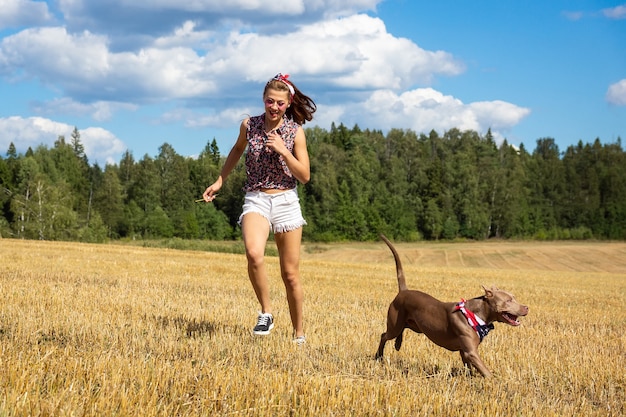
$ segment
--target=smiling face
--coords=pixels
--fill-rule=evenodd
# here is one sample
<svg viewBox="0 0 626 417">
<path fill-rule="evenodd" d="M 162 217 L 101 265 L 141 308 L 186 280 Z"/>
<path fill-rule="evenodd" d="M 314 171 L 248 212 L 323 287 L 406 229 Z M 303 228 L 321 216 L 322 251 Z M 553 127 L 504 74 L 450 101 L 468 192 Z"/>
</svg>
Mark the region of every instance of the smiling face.
<svg viewBox="0 0 626 417">
<path fill-rule="evenodd" d="M 281 120 L 289 105 L 289 95 L 288 91 L 283 91 L 271 88 L 267 88 L 263 98 L 264 100 L 266 121 L 270 123 L 277 123 Z"/>
</svg>

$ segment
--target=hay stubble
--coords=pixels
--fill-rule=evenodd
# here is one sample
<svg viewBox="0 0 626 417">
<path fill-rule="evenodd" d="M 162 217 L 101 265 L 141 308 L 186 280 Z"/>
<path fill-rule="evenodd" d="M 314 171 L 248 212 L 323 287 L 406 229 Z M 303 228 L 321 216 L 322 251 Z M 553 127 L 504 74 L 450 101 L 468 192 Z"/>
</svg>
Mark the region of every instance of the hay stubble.
<svg viewBox="0 0 626 417">
<path fill-rule="evenodd" d="M 408 331 L 400 353 L 389 347 L 381 364 L 371 360 L 384 327 L 387 307 L 397 290 L 393 260 L 383 244 L 325 246 L 303 251 L 301 271 L 305 288 L 305 319 L 308 344 L 300 349 L 291 343 L 291 330 L 276 258 L 267 257 L 277 327 L 270 337 L 258 338 L 250 334 L 258 307 L 245 273 L 245 260 L 242 255 L 141 248 L 127 246 L 0 240 L 0 286 L 2 297 L 0 320 L 1 373 L 0 378 L 0 415 L 141 415 L 145 416 L 198 415 L 312 416 L 383 415 L 470 415 L 476 416 L 535 415 L 622 415 L 625 401 L 626 317 L 626 244 L 531 244 L 527 243 L 399 245 L 410 287 L 421 289 L 447 301 L 480 294 L 480 284 L 496 284 L 514 293 L 532 309 L 518 329 L 499 324 L 481 345 L 480 355 L 497 377 L 490 381 L 464 374 L 458 354 L 449 352 Z"/>
</svg>

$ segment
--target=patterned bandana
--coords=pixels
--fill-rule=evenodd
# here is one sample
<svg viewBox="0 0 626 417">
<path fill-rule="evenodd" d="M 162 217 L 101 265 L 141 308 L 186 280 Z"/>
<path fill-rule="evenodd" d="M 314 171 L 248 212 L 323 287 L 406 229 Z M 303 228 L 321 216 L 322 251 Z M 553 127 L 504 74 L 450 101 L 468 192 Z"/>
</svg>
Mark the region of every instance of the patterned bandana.
<svg viewBox="0 0 626 417">
<path fill-rule="evenodd" d="M 489 333 L 489 331 L 494 329 L 493 323 L 487 324 L 479 317 L 465 307 L 466 299 L 461 299 L 461 302 L 457 303 L 455 310 L 460 310 L 467 320 L 469 325 L 475 330 L 479 337 L 481 342 L 485 336 Z"/>
<path fill-rule="evenodd" d="M 284 74 L 280 73 L 279 73 L 273 77 L 270 81 L 275 80 L 283 82 L 288 88 L 290 92 L 292 97 L 295 95 L 295 91 L 293 86 L 292 86 L 291 82 L 288 81 L 289 75 L 289 74 L 282 75 Z"/>
</svg>

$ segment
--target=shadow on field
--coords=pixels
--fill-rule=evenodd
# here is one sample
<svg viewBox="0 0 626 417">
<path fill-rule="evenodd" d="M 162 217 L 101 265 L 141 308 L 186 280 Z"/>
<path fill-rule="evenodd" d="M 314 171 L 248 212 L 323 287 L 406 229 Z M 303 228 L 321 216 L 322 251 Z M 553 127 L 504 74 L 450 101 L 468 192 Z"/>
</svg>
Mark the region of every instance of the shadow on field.
<svg viewBox="0 0 626 417">
<path fill-rule="evenodd" d="M 155 321 L 164 328 L 171 327 L 184 331 L 187 337 L 193 338 L 205 335 L 212 336 L 215 332 L 217 327 L 215 324 L 205 320 L 198 320 L 195 318 L 190 318 L 182 316 L 173 317 L 163 316 L 154 316 Z"/>
<path fill-rule="evenodd" d="M 470 370 L 464 367 L 442 367 L 438 365 L 429 365 L 425 364 L 417 366 L 414 364 L 409 365 L 403 362 L 399 362 L 394 366 L 406 377 L 410 377 L 437 378 L 443 377 L 447 378 L 466 377 L 470 377 L 474 375 Z"/>
</svg>

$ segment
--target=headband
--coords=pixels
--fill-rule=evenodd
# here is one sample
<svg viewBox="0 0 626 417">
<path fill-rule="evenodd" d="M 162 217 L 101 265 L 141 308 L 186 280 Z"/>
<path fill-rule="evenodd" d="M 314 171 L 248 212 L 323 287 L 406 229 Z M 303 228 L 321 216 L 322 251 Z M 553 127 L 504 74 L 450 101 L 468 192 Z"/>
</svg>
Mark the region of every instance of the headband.
<svg viewBox="0 0 626 417">
<path fill-rule="evenodd" d="M 288 88 L 290 92 L 292 97 L 295 95 L 295 91 L 293 85 L 288 80 L 289 74 L 282 75 L 284 74 L 280 73 L 279 73 L 273 77 L 270 81 L 276 80 L 279 81 L 283 82 Z"/>
</svg>

